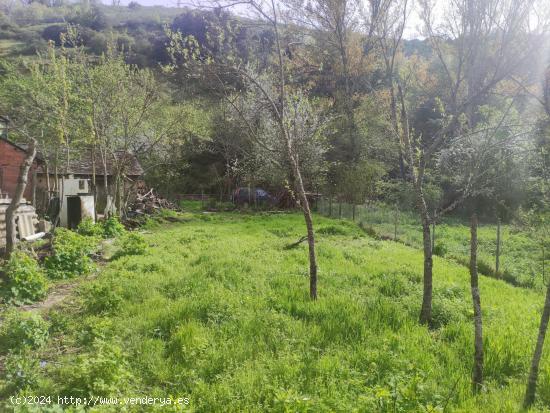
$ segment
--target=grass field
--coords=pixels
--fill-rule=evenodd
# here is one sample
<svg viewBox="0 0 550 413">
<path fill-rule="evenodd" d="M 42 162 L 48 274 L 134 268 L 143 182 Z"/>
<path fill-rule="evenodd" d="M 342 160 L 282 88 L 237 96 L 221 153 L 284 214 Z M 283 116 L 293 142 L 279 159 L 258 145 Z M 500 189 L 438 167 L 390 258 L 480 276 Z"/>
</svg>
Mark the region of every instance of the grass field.
<svg viewBox="0 0 550 413">
<path fill-rule="evenodd" d="M 513 225 L 503 224 L 501 228 L 501 243 L 499 277 L 515 285 L 543 290 L 548 280 L 548 273 L 543 281 L 542 271 L 542 255 L 540 246 L 532 236 Z M 397 240 L 410 246 L 422 249 L 422 230 L 418 218 L 414 213 L 401 211 L 397 213 L 390 208 L 380 205 L 356 206 L 355 221 L 366 228 L 370 228 L 381 237 L 387 239 L 394 239 L 397 232 Z M 470 247 L 469 243 L 470 231 L 468 224 L 459 219 L 451 217 L 444 217 L 442 222 L 436 226 L 435 254 L 439 255 L 467 266 L 469 262 Z M 495 261 L 497 229 L 495 224 L 488 224 L 481 221 L 478 231 L 478 259 L 481 272 L 487 275 L 495 276 Z M 342 204 L 342 218 L 351 220 L 353 216 L 351 205 Z M 326 216 L 331 212 L 327 201 L 319 205 L 320 211 Z M 335 202 L 332 208 L 332 217 L 340 217 L 340 212 L 339 204 Z M 397 229 L 395 224 L 397 219 Z"/>
<path fill-rule="evenodd" d="M 0 346 L 6 367 L 19 363 L 18 371 L 26 377 L 23 395 L 188 397 L 190 404 L 183 409 L 160 407 L 96 407 L 91 411 L 308 412 L 518 412 L 543 302 L 543 294 L 488 278 L 480 279 L 484 320 L 486 391 L 472 397 L 470 382 L 473 346 L 472 311 L 467 268 L 436 256 L 434 273 L 434 319 L 438 328 L 431 331 L 417 324 L 421 295 L 422 255 L 418 250 L 396 242 L 372 239 L 353 223 L 317 216 L 319 275 L 319 301 L 311 302 L 308 296 L 307 255 L 305 243 L 294 249 L 284 248 L 306 233 L 301 214 L 188 213 L 180 215 L 182 223 L 148 224 L 146 238 L 149 248 L 145 254 L 112 258 L 96 280 L 84 282 L 77 294 L 60 307 L 42 314 L 47 322 L 47 338 L 21 358 L 10 354 L 9 346 Z M 550 348 L 545 348 L 536 411 L 545 411 L 543 405 L 550 405 Z M 19 392 L 7 377 L 10 368 L 3 368 L 2 398 Z"/>
</svg>

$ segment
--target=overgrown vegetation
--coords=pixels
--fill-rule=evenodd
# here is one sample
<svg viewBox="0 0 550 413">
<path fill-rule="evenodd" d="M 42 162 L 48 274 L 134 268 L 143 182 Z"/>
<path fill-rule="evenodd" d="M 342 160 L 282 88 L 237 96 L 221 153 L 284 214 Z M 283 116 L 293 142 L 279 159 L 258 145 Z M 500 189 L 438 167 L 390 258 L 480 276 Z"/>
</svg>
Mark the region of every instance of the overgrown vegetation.
<svg viewBox="0 0 550 413">
<path fill-rule="evenodd" d="M 87 237 L 64 228 L 58 228 L 56 230 L 53 242 L 53 255 L 45 259 L 45 268 L 49 277 L 53 279 L 61 279 L 70 278 L 83 275 L 91 271 L 93 263 L 90 256 L 97 248 L 97 241 L 92 237 Z"/>
<path fill-rule="evenodd" d="M 538 292 L 515 288 L 501 281 L 485 278 L 480 279 L 484 307 L 486 338 L 486 381 L 484 393 L 476 398 L 470 394 L 471 361 L 466 355 L 471 347 L 471 317 L 466 268 L 439 257 L 435 261 L 434 331 L 417 325 L 418 300 L 421 295 L 422 257 L 418 250 L 393 242 L 373 239 L 351 223 L 316 217 L 320 228 L 327 228 L 319 234 L 320 300 L 312 305 L 307 294 L 307 278 L 303 269 L 305 244 L 289 251 L 283 247 L 304 235 L 305 228 L 299 214 L 254 215 L 217 214 L 205 222 L 198 213 L 183 223 L 162 224 L 144 236 L 149 247 L 146 255 L 123 255 L 108 264 L 99 278 L 81 289 L 78 302 L 47 313 L 51 326 L 36 320 L 23 322 L 16 315 L 11 322 L 25 327 L 3 330 L 4 355 L 26 342 L 29 346 L 24 356 L 9 353 L 8 360 L 22 372 L 17 387 L 26 394 L 125 396 L 135 390 L 158 396 L 173 394 L 189 396 L 192 409 L 199 411 L 395 411 L 517 411 L 528 366 L 525 348 L 531 347 L 536 336 L 538 306 L 542 305 L 542 297 Z M 17 392 L 5 374 L 3 395 Z M 550 392 L 545 379 L 539 386 L 542 402 Z M 61 341 L 67 349 L 78 348 L 78 352 L 53 352 Z M 45 358 L 49 361 L 42 368 L 34 364 Z M 550 367 L 547 360 L 543 360 L 543 372 Z"/>
<path fill-rule="evenodd" d="M 42 269 L 39 266 L 35 259 L 23 252 L 15 252 L 10 257 L 2 269 L 2 271 L 5 275 L 5 279 L 1 289 L 4 301 L 19 305 L 40 300 L 47 294 L 47 280 Z"/>
<path fill-rule="evenodd" d="M 530 288 L 542 289 L 546 286 L 548 278 L 543 276 L 543 268 L 547 263 L 543 258 L 539 240 L 531 236 L 521 222 L 517 221 L 501 225 L 500 248 L 499 254 L 500 268 L 498 274 L 495 269 L 497 228 L 495 223 L 482 224 L 479 228 L 478 267 L 481 274 L 506 281 L 513 285 Z M 356 206 L 355 221 L 368 235 L 388 240 L 393 240 L 418 249 L 422 248 L 422 235 L 417 220 L 410 212 L 396 211 L 395 207 L 374 203 L 367 206 L 360 205 Z M 467 267 L 469 263 L 469 229 L 460 217 L 449 217 L 436 225 L 434 254 L 457 262 Z M 352 221 L 352 213 L 350 204 L 342 204 L 342 219 Z M 330 215 L 329 200 L 323 200 L 319 202 L 319 212 L 326 216 Z M 332 217 L 339 217 L 339 203 L 334 203 L 332 210 Z"/>
<path fill-rule="evenodd" d="M 108 6 L 86 1 L 68 2 L 0 1 L 0 114 L 19 153 L 27 152 L 19 170 L 0 175 L 12 200 L 6 212 L 6 259 L 2 291 L 6 303 L 18 305 L 43 298 L 47 279 L 74 289 L 76 276 L 83 285 L 70 308 L 52 314 L 48 342 L 5 348 L 6 395 L 38 391 L 61 395 L 106 395 L 131 391 L 182 392 L 195 398 L 195 410 L 208 411 L 516 411 L 519 406 L 518 388 L 529 370 L 523 408 L 550 400 L 545 373 L 549 370 L 544 343 L 550 316 L 550 291 L 546 266 L 550 236 L 550 173 L 550 68 L 546 53 L 550 36 L 550 8 L 545 0 L 430 1 L 279 0 L 215 1 L 214 9 L 143 7 L 135 2 Z M 86 219 L 75 232 L 56 228 L 51 252 L 39 247 L 27 256 L 15 251 L 17 206 L 32 188 L 32 202 L 42 215 L 64 206 L 65 178 L 89 163 L 92 177 L 87 184 L 96 201 L 96 215 L 110 218 L 97 225 Z M 468 325 L 475 325 L 475 368 L 473 392 L 468 390 L 471 342 Z M 340 220 L 314 219 L 311 206 L 328 197 L 329 215 Z M 305 230 L 291 214 L 266 214 L 274 207 L 302 209 Z M 105 272 L 93 265 L 99 244 L 107 248 Z M 532 348 L 537 311 L 541 313 L 538 333 L 528 370 L 526 348 Z M 34 172 L 50 176 L 25 188 Z M 31 332 L 42 328 L 37 321 L 20 320 Z M 464 266 L 470 266 L 469 295 L 463 280 Z M 478 288 L 478 272 L 493 278 Z M 181 202 L 186 213 L 163 209 Z M 545 306 L 534 306 L 546 286 Z M 121 220 L 130 228 L 140 227 L 146 234 L 124 230 Z M 93 271 L 98 277 L 93 283 L 81 278 Z M 393 205 L 373 211 L 362 205 Z M 32 170 L 38 149 L 40 170 Z M 469 242 L 463 222 L 471 222 Z M 360 225 L 341 220 L 348 215 Z M 310 300 L 302 293 L 307 282 Z"/>
</svg>

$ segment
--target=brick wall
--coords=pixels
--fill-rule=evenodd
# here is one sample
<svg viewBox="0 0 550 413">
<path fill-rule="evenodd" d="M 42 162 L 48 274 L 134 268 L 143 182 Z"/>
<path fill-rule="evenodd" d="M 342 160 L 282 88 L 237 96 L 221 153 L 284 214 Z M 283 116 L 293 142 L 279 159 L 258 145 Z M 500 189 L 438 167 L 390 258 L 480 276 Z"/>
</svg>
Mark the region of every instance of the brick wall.
<svg viewBox="0 0 550 413">
<path fill-rule="evenodd" d="M 10 197 L 14 194 L 19 174 L 20 165 L 24 160 L 26 155 L 24 151 L 4 140 L 0 137 L 0 190 L 3 195 L 7 193 Z M 31 169 L 26 190 L 24 196 L 28 202 L 32 201 L 32 177 L 33 169 Z M 32 168 L 36 168 L 36 164 L 34 164 Z"/>
</svg>

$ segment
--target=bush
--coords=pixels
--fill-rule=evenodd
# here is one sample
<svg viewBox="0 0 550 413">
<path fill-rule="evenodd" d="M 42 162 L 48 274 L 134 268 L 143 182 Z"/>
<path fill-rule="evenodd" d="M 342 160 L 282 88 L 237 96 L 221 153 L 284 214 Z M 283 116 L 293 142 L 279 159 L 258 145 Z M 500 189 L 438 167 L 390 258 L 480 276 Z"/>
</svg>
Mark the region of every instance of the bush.
<svg viewBox="0 0 550 413">
<path fill-rule="evenodd" d="M 125 233 L 125 229 L 124 227 L 117 218 L 113 216 L 107 219 L 103 224 L 103 236 L 106 238 L 113 238 L 121 235 Z"/>
<path fill-rule="evenodd" d="M 330 225 L 319 228 L 317 231 L 318 234 L 327 235 L 347 235 L 348 233 L 345 228 L 335 225 Z"/>
<path fill-rule="evenodd" d="M 92 346 L 96 340 L 110 341 L 114 338 L 115 327 L 112 319 L 104 316 L 100 314 L 101 315 L 93 315 L 82 321 L 82 326 L 79 332 L 79 344 L 86 346 Z"/>
<path fill-rule="evenodd" d="M 71 365 L 61 374 L 69 376 L 63 380 L 67 385 L 65 391 L 67 395 L 74 395 L 84 397 L 92 395 L 97 396 L 111 396 L 114 394 L 119 394 L 126 386 L 131 376 L 128 367 L 123 350 L 115 341 L 105 341 L 97 338 L 92 344 L 92 348 L 90 352 L 79 355 L 75 365 Z"/>
<path fill-rule="evenodd" d="M 441 242 L 437 242 L 434 247 L 433 252 L 433 254 L 438 256 L 443 257 L 447 254 L 448 250 L 447 246 L 445 244 Z"/>
<path fill-rule="evenodd" d="M 27 352 L 19 353 L 10 353 L 5 360 L 5 377 L 10 385 L 12 392 L 35 386 L 38 382 L 39 363 L 37 359 Z"/>
<path fill-rule="evenodd" d="M 121 239 L 120 244 L 120 250 L 118 254 L 119 256 L 128 255 L 140 255 L 144 254 L 147 248 L 147 244 L 144 238 L 141 234 L 134 232 L 129 232 Z"/>
<path fill-rule="evenodd" d="M 33 258 L 22 252 L 14 252 L 6 264 L 3 269 L 7 278 L 5 295 L 7 301 L 16 304 L 21 304 L 28 303 L 42 299 L 46 295 L 47 289 L 47 281 L 41 269 Z"/>
<path fill-rule="evenodd" d="M 85 217 L 80 223 L 77 228 L 77 232 L 82 235 L 87 236 L 91 236 L 102 237 L 104 232 L 103 228 L 100 224 L 96 224 L 91 217 Z"/>
<path fill-rule="evenodd" d="M 96 282 L 87 286 L 81 291 L 84 298 L 84 306 L 87 312 L 94 314 L 107 314 L 112 313 L 118 309 L 122 301 L 122 297 L 119 293 L 119 289 L 114 282 Z"/>
<path fill-rule="evenodd" d="M 434 291 L 434 298 L 432 308 L 432 317 L 431 328 L 440 328 L 450 324 L 457 323 L 465 320 L 469 313 L 469 309 L 463 296 L 463 291 L 458 288 L 453 287 Z"/>
<path fill-rule="evenodd" d="M 47 275 L 53 279 L 59 279 L 70 278 L 88 273 L 92 268 L 92 262 L 89 255 L 95 251 L 97 242 L 94 238 L 87 237 L 63 228 L 58 228 L 55 233 L 53 244 L 54 255 L 46 259 L 45 264 Z"/>
<path fill-rule="evenodd" d="M 22 312 L 14 310 L 6 314 L 5 318 L 0 330 L 0 341 L 3 351 L 10 350 L 17 350 L 27 348 L 35 349 L 39 348 L 47 342 L 49 334 L 48 332 L 49 324 L 38 314 L 30 312 Z"/>
</svg>

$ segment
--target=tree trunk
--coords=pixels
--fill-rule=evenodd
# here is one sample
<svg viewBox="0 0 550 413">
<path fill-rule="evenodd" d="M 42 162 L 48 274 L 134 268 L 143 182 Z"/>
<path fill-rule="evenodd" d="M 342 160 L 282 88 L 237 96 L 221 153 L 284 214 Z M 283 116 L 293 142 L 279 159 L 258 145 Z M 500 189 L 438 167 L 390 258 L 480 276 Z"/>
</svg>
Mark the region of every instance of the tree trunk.
<svg viewBox="0 0 550 413">
<path fill-rule="evenodd" d="M 108 203 L 109 195 L 108 176 L 107 155 L 107 151 L 105 151 L 105 152 L 102 156 L 103 169 L 104 181 L 104 190 L 105 194 L 106 204 L 104 212 L 105 218 L 108 218 L 110 211 L 108 210 L 109 206 L 109 201 Z"/>
<path fill-rule="evenodd" d="M 119 174 L 117 178 L 117 190 L 118 214 L 120 218 L 124 218 L 123 203 L 123 197 L 124 187 L 123 189 L 124 182 L 124 178 Z"/>
<path fill-rule="evenodd" d="M 59 197 L 59 161 L 58 148 L 56 145 L 55 153 L 54 178 L 55 182 L 54 183 L 54 190 L 56 194 L 57 197 Z"/>
<path fill-rule="evenodd" d="M 524 401 L 524 406 L 526 409 L 532 405 L 535 399 L 536 387 L 538 378 L 539 366 L 542 354 L 544 342 L 550 316 L 550 285 L 548 283 L 543 311 L 541 317 L 538 336 L 530 368 Z"/>
<path fill-rule="evenodd" d="M 389 86 L 391 100 L 390 101 L 390 114 L 392 126 L 396 135 L 397 146 L 398 148 L 399 163 L 400 175 L 403 182 L 406 182 L 406 176 L 404 159 L 403 152 L 403 145 L 401 141 L 399 127 L 397 111 L 397 100 L 395 94 L 395 88 L 393 80 L 393 73 L 389 73 L 388 77 L 390 88 Z"/>
<path fill-rule="evenodd" d="M 293 150 L 292 139 L 285 125 L 286 116 L 285 107 L 286 94 L 285 89 L 285 76 L 282 51 L 278 27 L 277 8 L 275 4 L 275 0 L 271 0 L 271 6 L 273 13 L 273 25 L 279 68 L 279 105 L 277 118 L 281 134 L 285 144 L 288 157 L 291 164 L 295 187 L 297 190 L 303 212 L 307 230 L 310 270 L 310 296 L 312 300 L 317 300 L 317 267 L 315 249 L 315 240 L 312 216 L 305 190 L 302 177 L 299 166 L 298 160 Z M 277 109 L 277 105 L 273 104 L 274 108 Z"/>
<path fill-rule="evenodd" d="M 50 176 L 49 165 L 49 164 L 46 160 L 45 164 L 46 184 L 47 191 L 46 198 L 46 210 L 49 208 L 51 192 Z"/>
<path fill-rule="evenodd" d="M 499 270 L 500 262 L 500 257 L 501 227 L 501 223 L 500 218 L 497 218 L 497 226 L 496 243 L 496 247 L 495 268 L 495 272 L 497 277 L 500 277 L 500 268 Z"/>
<path fill-rule="evenodd" d="M 9 257 L 13 251 L 15 246 L 16 240 L 15 213 L 19 206 L 23 197 L 24 192 L 26 188 L 28 179 L 28 175 L 34 161 L 36 154 L 36 140 L 31 139 L 24 162 L 21 164 L 16 188 L 12 199 L 6 211 L 6 256 Z"/>
<path fill-rule="evenodd" d="M 394 241 L 398 240 L 397 239 L 398 230 L 399 214 L 399 210 L 396 208 L 394 219 Z"/>
<path fill-rule="evenodd" d="M 44 167 L 45 176 L 46 182 L 46 190 L 45 197 L 42 197 L 42 202 L 44 202 L 43 209 L 42 213 L 46 214 L 48 212 L 50 204 L 50 198 L 51 188 L 50 179 L 49 172 L 50 174 L 49 168 L 49 164 L 47 160 L 45 160 Z"/>
<path fill-rule="evenodd" d="M 91 150 L 92 172 L 92 192 L 94 200 L 94 221 L 97 221 L 97 191 L 96 168 L 95 151 L 96 153 L 95 140 L 94 142 Z"/>
<path fill-rule="evenodd" d="M 37 205 L 36 201 L 37 181 L 37 174 L 36 169 L 34 169 L 32 175 L 32 183 L 31 181 L 32 189 L 32 204 L 35 209 L 36 209 Z"/>
<path fill-rule="evenodd" d="M 431 323 L 432 303 L 433 279 L 433 262 L 431 244 L 431 238 L 429 221 L 423 219 L 422 228 L 423 226 L 423 247 L 424 263 L 423 286 L 423 298 L 419 322 L 428 325 Z"/>
<path fill-rule="evenodd" d="M 430 223 L 430 219 L 422 188 L 421 183 L 417 183 L 416 187 L 417 193 L 417 206 L 420 216 L 422 224 L 423 238 L 424 271 L 423 278 L 423 300 L 419 320 L 421 324 L 430 325 L 432 316 L 433 275 L 433 262 Z"/>
<path fill-rule="evenodd" d="M 478 223 L 476 214 L 473 214 L 471 220 L 471 246 L 470 269 L 470 275 L 471 291 L 474 315 L 474 360 L 472 382 L 474 392 L 480 392 L 483 382 L 483 366 L 484 358 L 483 349 L 482 320 L 480 296 L 478 281 L 477 258 L 477 227 Z"/>
<path fill-rule="evenodd" d="M 303 212 L 307 230 L 308 245 L 309 251 L 310 275 L 310 297 L 313 301 L 317 299 L 317 266 L 315 250 L 315 240 L 312 216 L 305 190 L 300 170 L 297 162 L 292 155 L 291 163 L 292 161 L 295 177 L 297 190 L 300 200 Z"/>
<path fill-rule="evenodd" d="M 432 253 L 435 249 L 435 242 L 436 230 L 435 213 L 434 214 L 434 215 L 432 223 L 432 238 L 431 243 Z"/>
</svg>

